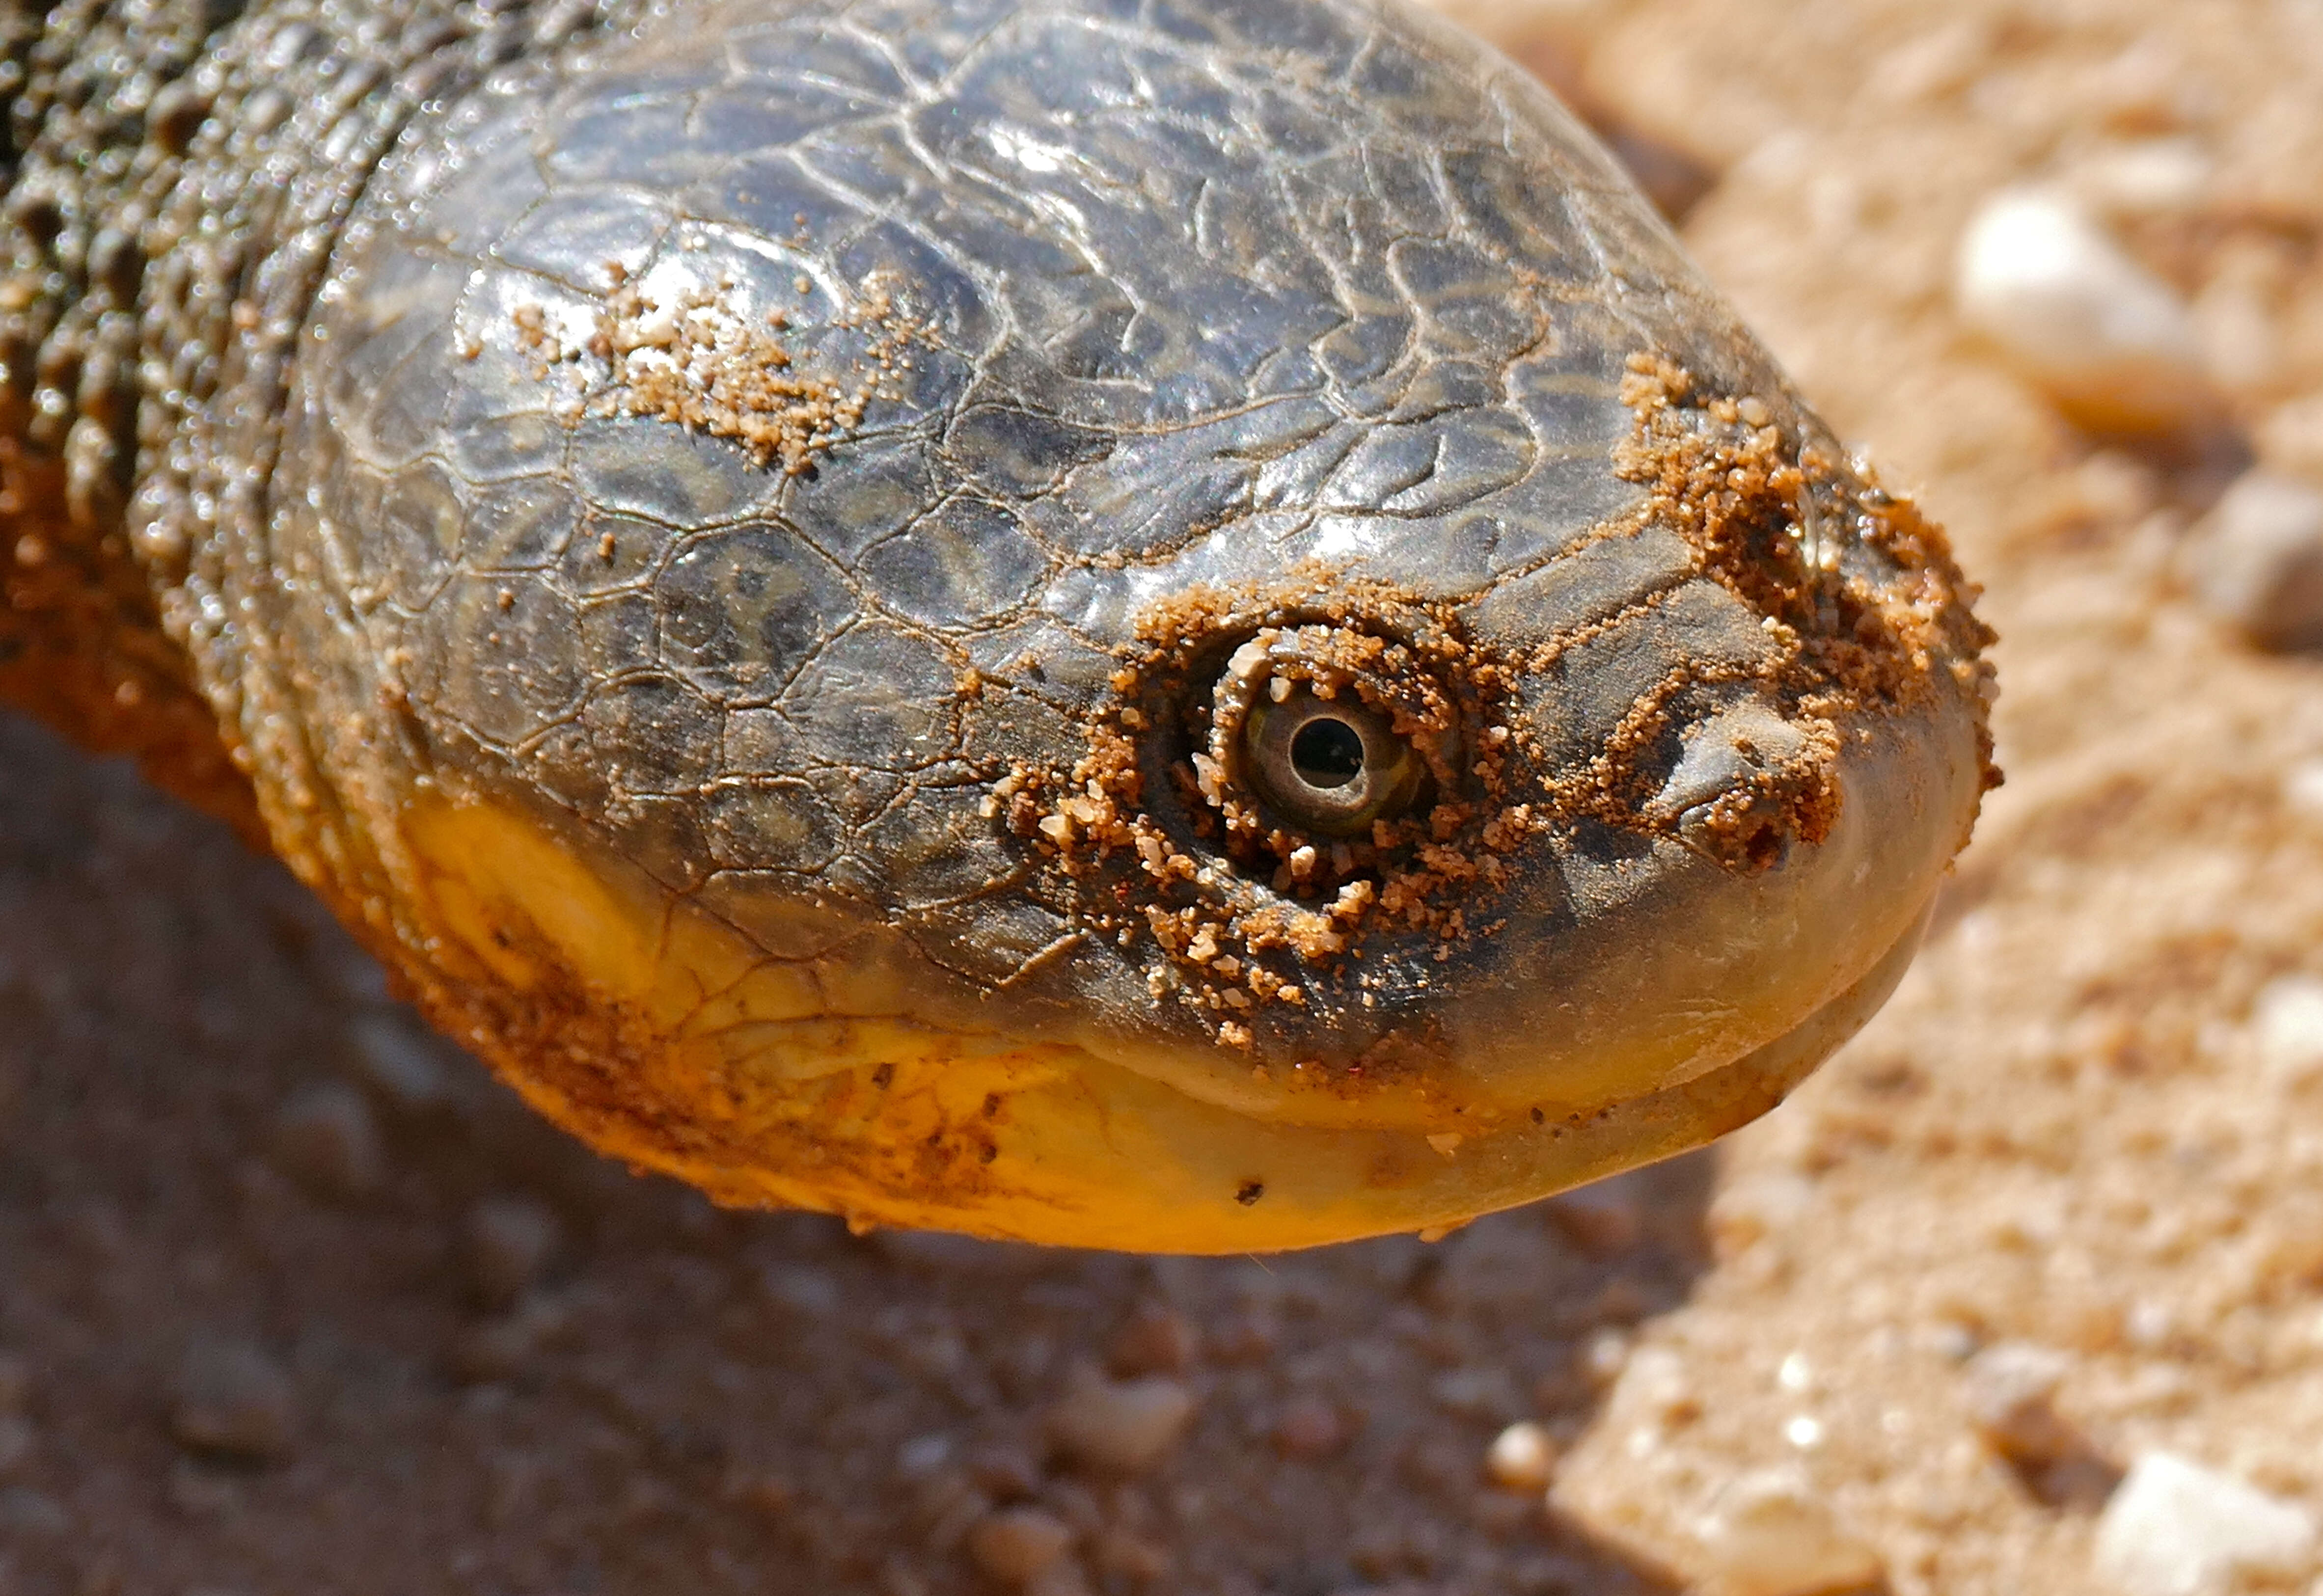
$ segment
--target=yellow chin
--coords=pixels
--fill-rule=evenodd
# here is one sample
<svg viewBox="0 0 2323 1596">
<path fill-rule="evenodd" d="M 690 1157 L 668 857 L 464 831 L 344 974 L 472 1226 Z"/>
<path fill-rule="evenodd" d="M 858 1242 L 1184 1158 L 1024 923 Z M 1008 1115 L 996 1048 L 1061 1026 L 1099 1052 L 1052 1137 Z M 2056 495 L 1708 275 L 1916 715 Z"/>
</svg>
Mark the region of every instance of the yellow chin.
<svg viewBox="0 0 2323 1596">
<path fill-rule="evenodd" d="M 725 1204 L 828 1210 L 859 1225 L 935 1228 L 1051 1244 L 1192 1253 L 1258 1252 L 1400 1231 L 1430 1232 L 1702 1143 L 1764 1113 L 1878 1007 L 1909 961 L 1916 926 L 1867 975 L 1786 1035 L 1736 1061 L 1679 1084 L 1567 1107 L 1444 1106 L 1407 1129 L 1286 1123 L 1202 1099 L 1070 1043 L 1035 1044 L 915 1021 L 906 977 L 877 965 L 773 960 L 727 923 L 649 884 L 585 866 L 526 816 L 495 804 L 420 793 L 404 817 L 417 913 L 433 942 L 417 981 L 436 1019 L 469 1039 L 537 1110 L 609 1155 L 690 1181 Z"/>
</svg>

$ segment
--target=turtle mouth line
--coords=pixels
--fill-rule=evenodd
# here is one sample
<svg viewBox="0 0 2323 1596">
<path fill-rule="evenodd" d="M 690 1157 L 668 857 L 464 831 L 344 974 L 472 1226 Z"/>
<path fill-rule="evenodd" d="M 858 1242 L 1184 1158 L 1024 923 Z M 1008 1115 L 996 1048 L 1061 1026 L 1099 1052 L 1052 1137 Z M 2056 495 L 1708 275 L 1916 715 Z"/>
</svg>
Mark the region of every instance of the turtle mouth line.
<svg viewBox="0 0 2323 1596">
<path fill-rule="evenodd" d="M 1333 1096 L 1193 1090 L 1187 1074 L 1076 1042 L 958 1032 L 905 1016 L 846 1017 L 799 1009 L 800 989 L 757 981 L 738 932 L 707 918 L 664 914 L 511 812 L 487 803 L 415 803 L 405 828 L 445 931 L 498 970 L 490 991 L 515 994 L 537 1034 L 512 1032 L 505 1013 L 480 1030 L 457 993 L 422 993 L 436 1019 L 499 1040 L 491 1061 L 538 1111 L 613 1156 L 685 1179 L 732 1206 L 800 1206 L 840 1214 L 858 1226 L 933 1227 L 1031 1243 L 1195 1253 L 1251 1252 L 1445 1227 L 1698 1144 L 1764 1113 L 1877 1008 L 1909 961 L 1924 914 L 1866 974 L 1782 1035 L 1733 1062 L 1672 1084 L 1616 1083 L 1584 1104 L 1546 1098 L 1528 1110 L 1464 1112 L 1447 1098 L 1384 1092 L 1364 1121 L 1302 1114 Z M 556 1062 L 582 1040 L 611 1068 L 578 1076 Z M 580 1038 L 572 1027 L 605 1014 L 622 1018 L 603 1036 Z"/>
</svg>

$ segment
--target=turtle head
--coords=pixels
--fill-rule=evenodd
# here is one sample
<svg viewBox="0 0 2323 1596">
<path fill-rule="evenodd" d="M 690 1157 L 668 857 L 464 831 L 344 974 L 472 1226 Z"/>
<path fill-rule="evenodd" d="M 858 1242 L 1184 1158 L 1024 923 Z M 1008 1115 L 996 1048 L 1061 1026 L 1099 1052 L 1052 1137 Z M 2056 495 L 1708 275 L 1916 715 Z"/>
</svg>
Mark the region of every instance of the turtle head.
<svg viewBox="0 0 2323 1596">
<path fill-rule="evenodd" d="M 1983 787 L 1981 635 L 1939 536 L 1854 470 L 1584 133 L 1498 57 L 1417 14 L 1331 4 L 1172 7 L 1167 27 L 1026 1 L 967 21 L 950 5 L 875 35 L 825 7 L 738 5 L 606 49 L 582 71 L 522 70 L 431 115 L 363 200 L 306 335 L 274 503 L 267 635 L 244 715 L 278 839 L 452 1028 L 547 1113 L 604 1150 L 733 1200 L 1082 1245 L 1242 1252 L 1446 1225 L 1703 1141 L 1769 1106 L 1885 996 Z"/>
</svg>

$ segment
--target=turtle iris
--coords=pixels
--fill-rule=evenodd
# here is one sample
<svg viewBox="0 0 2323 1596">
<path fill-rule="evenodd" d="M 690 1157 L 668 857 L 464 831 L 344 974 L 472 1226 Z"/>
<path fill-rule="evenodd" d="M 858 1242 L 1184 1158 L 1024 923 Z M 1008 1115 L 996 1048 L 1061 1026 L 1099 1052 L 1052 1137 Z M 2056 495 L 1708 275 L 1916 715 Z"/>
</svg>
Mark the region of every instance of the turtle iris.
<svg viewBox="0 0 2323 1596">
<path fill-rule="evenodd" d="M 1243 761 L 1252 789 L 1282 820 L 1300 829 L 1338 837 L 1359 835 L 1379 821 L 1395 819 L 1414 806 L 1428 781 L 1425 763 L 1383 715 L 1349 694 L 1326 700 L 1303 684 L 1291 684 L 1286 694 L 1262 693 L 1250 710 L 1243 728 Z"/>
</svg>

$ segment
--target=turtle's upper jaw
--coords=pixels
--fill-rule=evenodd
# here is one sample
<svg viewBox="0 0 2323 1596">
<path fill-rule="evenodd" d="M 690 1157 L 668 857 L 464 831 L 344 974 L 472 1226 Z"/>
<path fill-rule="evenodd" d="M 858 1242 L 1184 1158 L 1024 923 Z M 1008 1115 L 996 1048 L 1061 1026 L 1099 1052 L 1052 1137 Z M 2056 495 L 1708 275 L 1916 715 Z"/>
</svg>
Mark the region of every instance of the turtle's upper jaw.
<svg viewBox="0 0 2323 1596">
<path fill-rule="evenodd" d="M 1171 7 L 1166 27 L 1047 2 L 889 7 L 877 31 L 840 6 L 720 5 L 608 50 L 567 78 L 520 72 L 428 115 L 366 192 L 302 342 L 262 561 L 225 568 L 246 649 L 234 688 L 278 843 L 399 968 L 432 1013 L 592 1142 L 739 1202 L 785 1202 L 1041 1241 L 1244 1251 L 1449 1223 L 1704 1139 L 1766 1107 L 1884 993 L 1983 787 L 1981 641 L 1940 536 L 1858 475 L 1584 134 L 1507 64 L 1419 14 L 1331 0 Z"/>
</svg>

